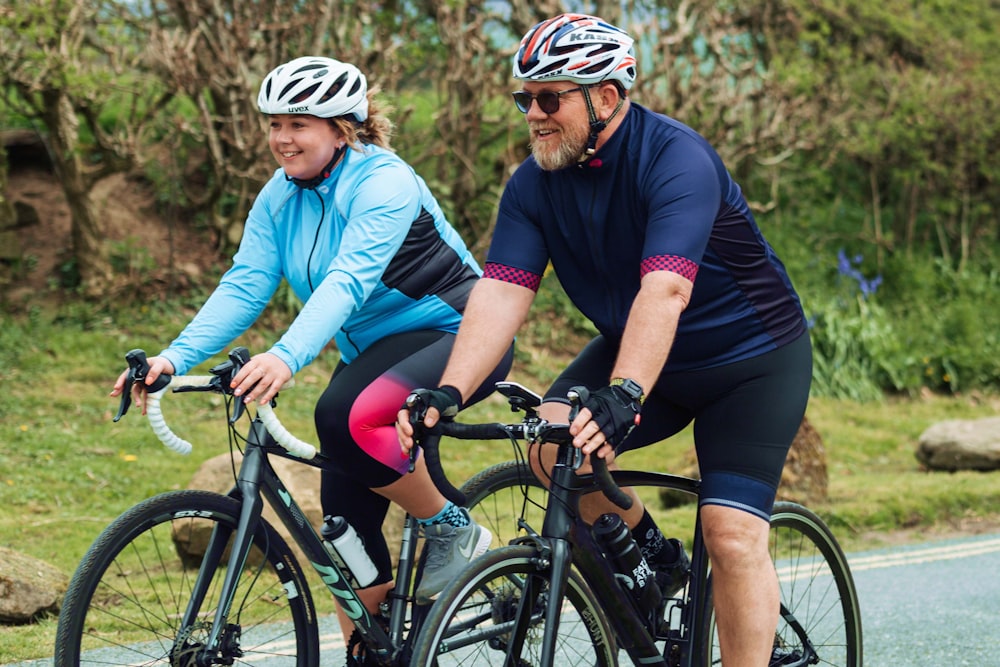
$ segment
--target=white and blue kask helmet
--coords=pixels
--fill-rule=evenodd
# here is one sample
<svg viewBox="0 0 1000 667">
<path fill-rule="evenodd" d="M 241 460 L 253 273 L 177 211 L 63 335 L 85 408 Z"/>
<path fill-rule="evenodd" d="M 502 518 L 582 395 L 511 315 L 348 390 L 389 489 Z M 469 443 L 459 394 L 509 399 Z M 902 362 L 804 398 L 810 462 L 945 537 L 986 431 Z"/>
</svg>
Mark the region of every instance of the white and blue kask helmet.
<svg viewBox="0 0 1000 667">
<path fill-rule="evenodd" d="M 626 90 L 630 89 L 636 78 L 636 61 L 632 38 L 622 30 L 598 18 L 590 15 L 568 13 L 537 23 L 522 39 L 513 63 L 513 76 L 520 80 L 543 81 L 549 80 L 574 82 L 580 85 L 590 85 L 608 81 L 616 81 Z"/>
</svg>

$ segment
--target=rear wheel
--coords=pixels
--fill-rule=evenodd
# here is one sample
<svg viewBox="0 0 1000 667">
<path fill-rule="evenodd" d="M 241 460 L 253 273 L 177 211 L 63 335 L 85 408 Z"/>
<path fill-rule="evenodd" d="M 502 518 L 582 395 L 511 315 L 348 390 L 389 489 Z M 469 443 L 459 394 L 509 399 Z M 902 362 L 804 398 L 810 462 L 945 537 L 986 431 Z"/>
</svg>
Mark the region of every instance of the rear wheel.
<svg viewBox="0 0 1000 667">
<path fill-rule="evenodd" d="M 518 522 L 522 517 L 536 532 L 541 530 L 548 493 L 547 489 L 538 481 L 526 463 L 518 461 L 507 461 L 487 468 L 468 480 L 461 488 L 467 499 L 467 506 L 474 520 L 491 531 L 493 538 L 491 548 L 507 545 L 516 537 L 525 533 L 519 531 Z"/>
<path fill-rule="evenodd" d="M 770 535 L 770 549 L 780 584 L 781 610 L 770 666 L 823 664 L 838 667 L 860 667 L 862 663 L 862 635 L 860 609 L 854 582 L 844 554 L 827 526 L 811 511 L 795 503 L 777 502 L 772 513 Z M 702 627 L 704 665 L 721 665 L 721 658 L 713 611 L 709 604 Z"/>
<path fill-rule="evenodd" d="M 55 666 L 156 664 L 193 665 L 210 632 L 226 567 L 228 545 L 221 558 L 206 566 L 206 582 L 194 622 L 182 628 L 182 619 L 194 594 L 209 534 L 229 541 L 238 523 L 240 504 L 232 498 L 203 491 L 176 491 L 153 497 L 128 510 L 105 529 L 82 560 L 68 588 L 57 628 Z M 254 546 L 241 574 L 225 633 L 213 664 L 311 666 L 318 665 L 319 648 L 315 613 L 307 582 L 288 546 L 269 524 L 262 520 L 253 539 Z"/>
</svg>

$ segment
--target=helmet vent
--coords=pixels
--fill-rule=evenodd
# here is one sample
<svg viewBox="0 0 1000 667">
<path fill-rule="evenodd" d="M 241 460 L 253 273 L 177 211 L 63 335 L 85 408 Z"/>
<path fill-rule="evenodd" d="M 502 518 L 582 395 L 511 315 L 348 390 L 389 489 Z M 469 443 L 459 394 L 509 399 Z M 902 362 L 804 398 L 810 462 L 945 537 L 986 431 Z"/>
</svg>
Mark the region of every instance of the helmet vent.
<svg viewBox="0 0 1000 667">
<path fill-rule="evenodd" d="M 564 67 L 570 61 L 567 59 L 563 59 L 557 61 L 551 62 L 545 67 L 538 70 L 533 74 L 536 76 L 540 76 L 548 73 L 553 71 L 557 71 Z"/>
<path fill-rule="evenodd" d="M 346 73 L 344 73 L 333 82 L 319 101 L 321 103 L 325 102 L 333 98 L 344 86 L 348 77 Z"/>
<path fill-rule="evenodd" d="M 607 67 L 607 61 L 599 61 L 598 63 L 582 69 L 577 72 L 578 75 L 586 76 L 591 75 L 597 75 L 604 71 Z"/>
<path fill-rule="evenodd" d="M 588 55 L 592 57 L 600 55 L 610 51 L 615 51 L 620 47 L 616 44 L 611 44 L 607 43 L 599 46 L 589 52 Z"/>
<path fill-rule="evenodd" d="M 573 53 L 583 48 L 581 45 L 573 44 L 571 45 L 560 45 L 552 47 L 549 51 L 549 56 L 559 56 Z"/>
<path fill-rule="evenodd" d="M 288 102 L 293 103 L 303 102 L 309 99 L 316 91 L 320 84 L 317 83 L 304 90 Z M 287 93 L 289 89 L 294 87 L 294 83 L 288 86 L 282 93 L 282 96 Z"/>
<path fill-rule="evenodd" d="M 313 70 L 326 68 L 328 65 L 321 63 L 311 63 L 299 67 L 294 74 L 303 74 Z"/>
</svg>

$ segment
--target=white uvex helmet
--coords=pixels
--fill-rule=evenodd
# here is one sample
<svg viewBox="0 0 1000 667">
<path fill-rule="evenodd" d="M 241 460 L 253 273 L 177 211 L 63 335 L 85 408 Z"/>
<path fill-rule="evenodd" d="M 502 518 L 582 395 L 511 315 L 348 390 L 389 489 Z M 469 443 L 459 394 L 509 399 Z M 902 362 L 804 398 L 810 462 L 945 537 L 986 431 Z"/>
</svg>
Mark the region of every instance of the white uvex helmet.
<svg viewBox="0 0 1000 667">
<path fill-rule="evenodd" d="M 266 76 L 261 86 L 257 102 L 260 112 L 271 115 L 284 114 L 306 114 L 324 118 L 351 116 L 358 122 L 364 122 L 368 115 L 367 85 L 365 76 L 354 65 L 326 57 L 308 56 L 298 58 L 277 67 Z"/>
</svg>

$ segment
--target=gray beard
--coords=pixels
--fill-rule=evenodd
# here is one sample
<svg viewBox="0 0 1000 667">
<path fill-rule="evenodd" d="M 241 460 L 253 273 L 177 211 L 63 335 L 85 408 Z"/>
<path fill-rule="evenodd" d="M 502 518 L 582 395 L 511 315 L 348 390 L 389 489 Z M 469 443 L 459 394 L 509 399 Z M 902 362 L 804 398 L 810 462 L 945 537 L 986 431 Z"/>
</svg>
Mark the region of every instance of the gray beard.
<svg viewBox="0 0 1000 667">
<path fill-rule="evenodd" d="M 532 154 L 540 167 L 546 171 L 554 171 L 577 165 L 586 150 L 589 134 L 585 131 L 581 133 L 569 133 L 564 129 L 562 135 L 562 139 L 557 149 L 553 151 L 549 150 L 536 150 L 534 143 L 530 144 Z"/>
</svg>

